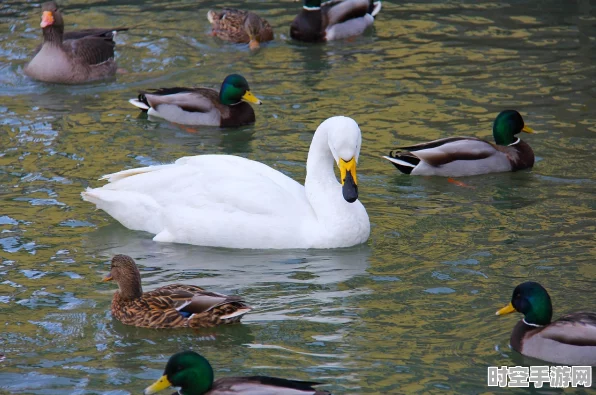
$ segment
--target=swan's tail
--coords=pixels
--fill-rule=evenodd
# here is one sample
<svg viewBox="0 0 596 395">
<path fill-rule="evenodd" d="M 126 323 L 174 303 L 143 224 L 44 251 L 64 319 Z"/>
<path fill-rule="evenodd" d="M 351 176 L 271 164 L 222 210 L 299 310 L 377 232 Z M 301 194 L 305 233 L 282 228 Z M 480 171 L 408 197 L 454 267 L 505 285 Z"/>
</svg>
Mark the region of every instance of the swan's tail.
<svg viewBox="0 0 596 395">
<path fill-rule="evenodd" d="M 95 204 L 98 209 L 101 209 L 117 220 L 126 227 L 133 230 L 140 230 L 150 232 L 155 234 L 160 232 L 163 228 L 161 217 L 161 208 L 155 200 L 145 195 L 134 192 L 113 190 L 101 188 L 93 189 L 89 188 L 81 194 L 82 199 Z"/>
</svg>

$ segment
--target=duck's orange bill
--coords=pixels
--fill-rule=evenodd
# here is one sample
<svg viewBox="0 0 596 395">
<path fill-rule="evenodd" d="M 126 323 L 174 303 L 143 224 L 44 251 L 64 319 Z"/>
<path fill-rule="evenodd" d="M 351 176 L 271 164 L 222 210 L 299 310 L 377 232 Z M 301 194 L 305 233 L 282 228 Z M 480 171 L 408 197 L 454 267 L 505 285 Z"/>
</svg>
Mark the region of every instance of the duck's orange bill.
<svg viewBox="0 0 596 395">
<path fill-rule="evenodd" d="M 42 20 L 40 24 L 41 27 L 44 28 L 53 24 L 54 23 L 54 19 L 53 15 L 51 11 L 44 11 L 42 15 Z"/>
<path fill-rule="evenodd" d="M 108 282 L 113 280 L 113 277 L 109 275 L 105 277 L 101 280 L 104 282 Z"/>
<path fill-rule="evenodd" d="M 511 313 L 516 311 L 511 302 L 508 305 L 502 308 L 496 312 L 496 315 L 503 315 Z"/>
</svg>

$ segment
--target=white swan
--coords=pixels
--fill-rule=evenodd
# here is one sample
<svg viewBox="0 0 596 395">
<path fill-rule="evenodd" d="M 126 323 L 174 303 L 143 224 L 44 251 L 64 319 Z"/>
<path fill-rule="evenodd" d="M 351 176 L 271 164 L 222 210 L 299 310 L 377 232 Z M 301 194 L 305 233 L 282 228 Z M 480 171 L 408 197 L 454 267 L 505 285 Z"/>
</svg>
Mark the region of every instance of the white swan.
<svg viewBox="0 0 596 395">
<path fill-rule="evenodd" d="M 276 249 L 291 248 L 332 248 L 353 246 L 365 242 L 370 235 L 370 222 L 365 208 L 358 200 L 356 166 L 361 144 L 361 132 L 356 122 L 349 117 L 338 116 L 325 120 L 316 130 L 308 153 L 306 178 L 304 187 L 275 169 L 258 162 L 231 155 L 204 155 L 182 158 L 171 164 L 127 170 L 104 176 L 110 182 L 101 188 L 89 189 L 81 193 L 84 200 L 94 203 L 129 229 L 145 231 L 156 234 L 154 241 L 185 243 L 215 247 Z M 337 180 L 334 173 L 334 162 L 339 166 L 341 185 Z"/>
</svg>

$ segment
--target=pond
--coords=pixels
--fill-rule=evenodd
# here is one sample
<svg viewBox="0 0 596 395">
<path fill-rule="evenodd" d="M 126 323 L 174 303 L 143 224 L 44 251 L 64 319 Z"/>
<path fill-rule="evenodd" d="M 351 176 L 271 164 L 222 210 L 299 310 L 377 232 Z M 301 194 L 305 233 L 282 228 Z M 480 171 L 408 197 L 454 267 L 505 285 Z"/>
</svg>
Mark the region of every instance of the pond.
<svg viewBox="0 0 596 395">
<path fill-rule="evenodd" d="M 302 44 L 289 40 L 289 25 L 302 6 L 289 0 L 242 2 L 139 0 L 105 1 L 77 0 L 61 1 L 67 29 L 126 25 L 132 29 L 117 36 L 118 77 L 77 87 L 38 83 L 22 75 L 23 66 L 41 39 L 39 2 L 4 0 L 0 8 L 0 306 L 5 323 L 0 339 L 0 388 L 10 394 L 136 394 L 160 376 L 170 354 L 190 348 L 209 358 L 218 376 L 267 375 L 324 382 L 334 394 L 422 393 L 471 394 L 487 391 L 487 366 L 537 365 L 509 349 L 509 336 L 520 315 L 494 316 L 495 311 L 509 302 L 514 285 L 530 279 L 544 284 L 553 299 L 555 315 L 594 307 L 593 291 L 596 286 L 594 231 L 596 147 L 596 3 L 589 1 L 432 1 L 386 2 L 373 27 L 362 36 L 323 45 Z M 358 175 L 361 201 L 367 209 L 373 227 L 367 244 L 338 250 L 234 250 L 152 242 L 152 234 L 129 230 L 79 197 L 84 188 L 104 185 L 99 176 L 124 169 L 169 162 L 183 156 L 209 153 L 237 155 L 264 162 L 303 183 L 306 157 L 314 130 L 326 117 L 348 115 L 359 123 L 363 136 Z M 197 285 L 219 292 L 243 296 L 255 309 L 239 324 L 207 330 L 155 330 L 127 327 L 112 319 L 109 310 L 115 285 L 101 282 L 115 253 L 131 255 L 139 264 L 146 290 L 177 281 Z M 537 134 L 523 136 L 537 155 L 533 170 L 456 179 L 405 176 L 380 157 L 395 147 L 450 136 L 473 136 L 490 140 L 494 116 L 506 108 L 517 109 Z M 149 119 L 126 101 L 143 88 L 199 85 L 217 88 L 229 73 L 242 73 L 263 105 L 255 106 L 256 124 L 239 128 L 183 127 Z M 267 18 L 275 30 L 275 40 L 252 54 L 245 45 L 226 44 L 211 36 L 206 11 L 221 6 L 243 6 Z"/>
</svg>

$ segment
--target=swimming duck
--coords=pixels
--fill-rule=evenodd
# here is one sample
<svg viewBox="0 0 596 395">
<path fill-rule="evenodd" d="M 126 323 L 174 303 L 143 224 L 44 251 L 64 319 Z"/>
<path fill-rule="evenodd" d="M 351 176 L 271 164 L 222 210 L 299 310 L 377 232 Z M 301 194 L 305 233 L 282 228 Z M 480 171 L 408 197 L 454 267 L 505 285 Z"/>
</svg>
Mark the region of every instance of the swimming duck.
<svg viewBox="0 0 596 395">
<path fill-rule="evenodd" d="M 315 130 L 306 165 L 307 173 L 304 186 L 276 170 L 262 163 L 231 155 L 202 155 L 182 158 L 171 164 L 126 170 L 101 177 L 110 183 L 102 187 L 82 192 L 82 198 L 95 204 L 129 229 L 146 231 L 155 234 L 154 241 L 185 243 L 215 247 L 280 249 L 289 248 L 327 248 L 348 247 L 366 242 L 370 233 L 370 222 L 365 208 L 358 200 L 356 166 L 361 144 L 361 133 L 357 123 L 351 118 L 338 116 L 327 119 Z M 334 162 L 339 167 L 341 183 L 337 181 L 334 172 Z"/>
<path fill-rule="evenodd" d="M 336 40 L 359 35 L 363 33 L 366 29 L 373 24 L 374 18 L 381 9 L 381 1 L 373 2 L 373 0 L 333 0 L 321 3 L 321 0 L 304 0 L 304 4 L 301 11 L 291 24 L 290 31 L 290 35 L 293 39 L 306 42 L 322 42 Z"/>
<path fill-rule="evenodd" d="M 214 380 L 213 366 L 202 356 L 194 351 L 185 351 L 172 355 L 166 365 L 163 376 L 153 384 L 144 390 L 144 395 L 151 395 L 173 386 L 182 388 L 177 393 L 184 395 L 221 395 L 244 394 L 275 395 L 331 395 L 329 392 L 312 388 L 321 383 L 292 380 L 265 376 L 229 377 Z"/>
<path fill-rule="evenodd" d="M 207 15 L 209 21 L 212 25 L 212 30 L 213 34 L 223 40 L 238 43 L 248 43 L 250 49 L 258 49 L 261 43 L 273 40 L 273 31 L 269 23 L 253 12 L 229 8 L 225 8 L 222 12 L 218 12 L 210 10 Z"/>
<path fill-rule="evenodd" d="M 383 157 L 391 162 L 400 172 L 413 175 L 459 177 L 501 172 L 516 171 L 533 167 L 534 161 L 534 154 L 530 146 L 515 135 L 521 132 L 533 133 L 533 130 L 525 125 L 522 116 L 516 110 L 504 110 L 496 118 L 493 125 L 493 135 L 496 145 L 481 139 L 470 137 L 452 137 L 400 148 Z"/>
<path fill-rule="evenodd" d="M 116 32 L 128 30 L 127 28 L 101 29 L 89 29 L 64 33 L 64 24 L 62 16 L 55 1 L 50 1 L 42 4 L 42 20 L 40 25 L 43 30 L 43 44 L 37 49 L 33 59 L 24 67 L 24 73 L 34 79 L 46 82 L 70 84 L 83 83 L 112 76 L 116 73 L 117 65 L 114 56 L 115 41 Z"/>
<path fill-rule="evenodd" d="M 566 365 L 596 366 L 596 313 L 590 312 L 577 312 L 566 315 L 551 323 L 552 313 L 552 306 L 550 297 L 545 288 L 535 282 L 526 282 L 517 286 L 513 292 L 510 304 L 497 311 L 496 315 L 503 315 L 516 311 L 524 314 L 524 318 L 517 323 L 511 335 L 510 342 L 513 349 L 524 355 L 554 363 Z"/>
<path fill-rule="evenodd" d="M 129 99 L 130 103 L 153 116 L 162 118 L 172 122 L 189 125 L 201 125 L 227 127 L 232 127 L 255 123 L 255 114 L 253 108 L 247 103 L 262 104 L 251 92 L 247 81 L 243 76 L 236 74 L 231 74 L 224 79 L 219 92 L 209 88 L 187 88 L 181 87 L 163 88 L 141 92 L 137 99 Z"/>
<path fill-rule="evenodd" d="M 198 286 L 179 284 L 173 284 L 158 288 L 152 291 L 143 293 L 140 273 L 135 262 L 131 257 L 124 255 L 117 255 L 112 258 L 110 274 L 103 281 L 116 281 L 120 289 L 114 295 L 111 307 L 113 317 L 127 325 L 150 328 L 175 328 L 180 327 L 203 328 L 239 322 L 244 314 L 252 309 L 239 297 L 225 295 L 206 291 Z"/>
</svg>

